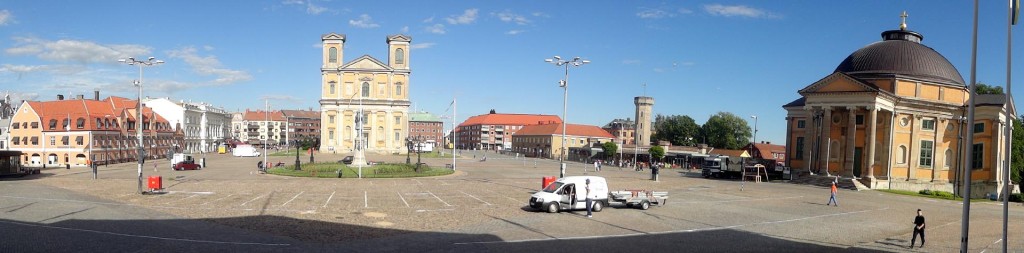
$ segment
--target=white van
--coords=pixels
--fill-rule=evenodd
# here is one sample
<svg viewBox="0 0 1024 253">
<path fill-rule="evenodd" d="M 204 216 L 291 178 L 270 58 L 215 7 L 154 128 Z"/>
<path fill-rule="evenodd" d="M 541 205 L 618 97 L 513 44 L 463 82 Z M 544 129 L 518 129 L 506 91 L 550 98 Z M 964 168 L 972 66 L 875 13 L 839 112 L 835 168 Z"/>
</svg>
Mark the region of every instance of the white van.
<svg viewBox="0 0 1024 253">
<path fill-rule="evenodd" d="M 550 184 L 542 190 L 532 195 L 528 205 L 534 208 L 544 210 L 550 213 L 554 213 L 564 210 L 586 210 L 586 183 L 589 179 L 590 195 L 593 199 L 592 210 L 599 213 L 608 203 L 609 190 L 605 178 L 594 176 L 571 176 L 561 178 Z"/>
<path fill-rule="evenodd" d="M 257 157 L 261 155 L 253 146 L 249 145 L 239 145 L 234 148 L 232 152 L 234 156 L 238 157 L 242 156 L 247 157 Z"/>
</svg>

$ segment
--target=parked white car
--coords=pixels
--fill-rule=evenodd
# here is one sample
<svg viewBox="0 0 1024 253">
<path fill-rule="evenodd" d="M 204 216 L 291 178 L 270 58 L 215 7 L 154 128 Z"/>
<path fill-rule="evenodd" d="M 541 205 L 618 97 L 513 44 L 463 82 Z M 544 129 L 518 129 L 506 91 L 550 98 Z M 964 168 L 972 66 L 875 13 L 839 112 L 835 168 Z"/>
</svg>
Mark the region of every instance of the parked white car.
<svg viewBox="0 0 1024 253">
<path fill-rule="evenodd" d="M 609 190 L 605 178 L 594 176 L 571 176 L 559 179 L 545 187 L 544 189 L 532 195 L 529 202 L 529 206 L 533 208 L 544 210 L 550 213 L 555 213 L 564 210 L 586 210 L 586 183 L 589 179 L 590 195 L 593 200 L 592 209 L 595 212 L 600 212 L 608 203 Z"/>
</svg>

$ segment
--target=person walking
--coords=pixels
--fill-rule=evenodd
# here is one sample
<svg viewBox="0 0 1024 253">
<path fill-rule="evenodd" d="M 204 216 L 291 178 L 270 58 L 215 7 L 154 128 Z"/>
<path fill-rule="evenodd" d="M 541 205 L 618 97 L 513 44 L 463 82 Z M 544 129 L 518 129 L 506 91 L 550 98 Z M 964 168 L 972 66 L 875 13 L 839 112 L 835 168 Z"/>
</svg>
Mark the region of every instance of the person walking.
<svg viewBox="0 0 1024 253">
<path fill-rule="evenodd" d="M 832 182 L 831 187 L 831 195 L 828 203 L 826 204 L 829 205 L 830 205 L 834 203 L 837 208 L 838 206 L 838 202 L 836 198 L 837 190 L 836 182 Z"/>
<path fill-rule="evenodd" d="M 591 193 L 590 183 L 590 179 L 588 177 L 585 182 L 585 191 L 586 195 L 585 198 L 587 212 L 587 216 L 588 218 L 592 218 L 592 207 L 593 199 Z"/>
<path fill-rule="evenodd" d="M 915 224 L 913 232 L 912 239 L 910 247 L 912 249 L 916 241 L 918 234 L 920 234 L 921 239 L 921 243 L 919 247 L 923 247 L 925 243 L 925 228 L 926 224 L 925 222 L 925 218 L 922 213 L 922 209 L 917 209 L 917 216 L 915 217 L 914 224 Z"/>
</svg>

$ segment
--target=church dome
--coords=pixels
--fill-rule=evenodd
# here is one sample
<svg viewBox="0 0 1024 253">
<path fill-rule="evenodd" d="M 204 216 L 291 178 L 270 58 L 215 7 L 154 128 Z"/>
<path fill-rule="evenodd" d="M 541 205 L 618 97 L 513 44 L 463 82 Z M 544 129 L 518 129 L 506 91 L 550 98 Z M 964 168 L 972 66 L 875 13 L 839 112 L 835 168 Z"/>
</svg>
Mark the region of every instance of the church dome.
<svg viewBox="0 0 1024 253">
<path fill-rule="evenodd" d="M 933 49 L 922 44 L 923 36 L 918 33 L 902 29 L 882 32 L 882 41 L 872 43 L 854 52 L 838 65 L 835 71 L 845 73 L 855 77 L 871 77 L 896 75 L 945 84 L 965 86 L 965 84 L 960 74 L 946 58 Z"/>
</svg>

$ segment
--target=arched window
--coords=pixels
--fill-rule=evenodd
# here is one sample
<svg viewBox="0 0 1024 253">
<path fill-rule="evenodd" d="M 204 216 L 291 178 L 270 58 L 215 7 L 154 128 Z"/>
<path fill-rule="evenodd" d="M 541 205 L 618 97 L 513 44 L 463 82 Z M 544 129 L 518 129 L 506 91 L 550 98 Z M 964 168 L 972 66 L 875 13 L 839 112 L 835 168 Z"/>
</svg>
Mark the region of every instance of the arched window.
<svg viewBox="0 0 1024 253">
<path fill-rule="evenodd" d="M 899 164 L 905 164 L 907 161 L 907 147 L 901 144 L 898 148 L 896 156 L 896 163 Z"/>
<path fill-rule="evenodd" d="M 338 53 L 337 48 L 333 47 L 329 48 L 329 63 L 337 63 L 337 55 Z"/>
<path fill-rule="evenodd" d="M 97 128 L 101 128 L 103 127 L 103 123 L 101 119 L 100 118 L 96 118 L 96 123 L 95 127 Z"/>
<path fill-rule="evenodd" d="M 76 121 L 76 128 L 79 129 L 83 129 L 85 124 L 85 119 L 83 118 L 78 118 Z"/>
<path fill-rule="evenodd" d="M 65 129 L 69 129 L 70 120 L 68 119 L 64 119 L 62 123 L 63 123 L 62 126 Z"/>
<path fill-rule="evenodd" d="M 384 128 L 382 127 L 378 127 L 377 136 L 378 141 L 384 141 Z"/>
<path fill-rule="evenodd" d="M 104 119 L 104 124 L 106 128 L 110 128 L 111 127 L 111 123 L 109 119 Z"/>
<path fill-rule="evenodd" d="M 362 97 L 366 98 L 369 97 L 370 93 L 370 84 L 367 82 L 363 82 L 362 87 Z"/>
<path fill-rule="evenodd" d="M 950 168 L 952 163 L 952 159 L 953 155 L 951 149 L 947 149 L 944 153 L 944 168 Z"/>
<path fill-rule="evenodd" d="M 395 63 L 398 64 L 404 64 L 404 49 L 400 48 L 397 48 L 395 51 Z"/>
<path fill-rule="evenodd" d="M 50 130 L 54 130 L 56 129 L 57 121 L 56 119 L 51 119 L 49 122 L 49 128 Z"/>
<path fill-rule="evenodd" d="M 333 81 L 332 80 L 329 84 L 329 94 L 335 94 L 336 83 Z"/>
</svg>

